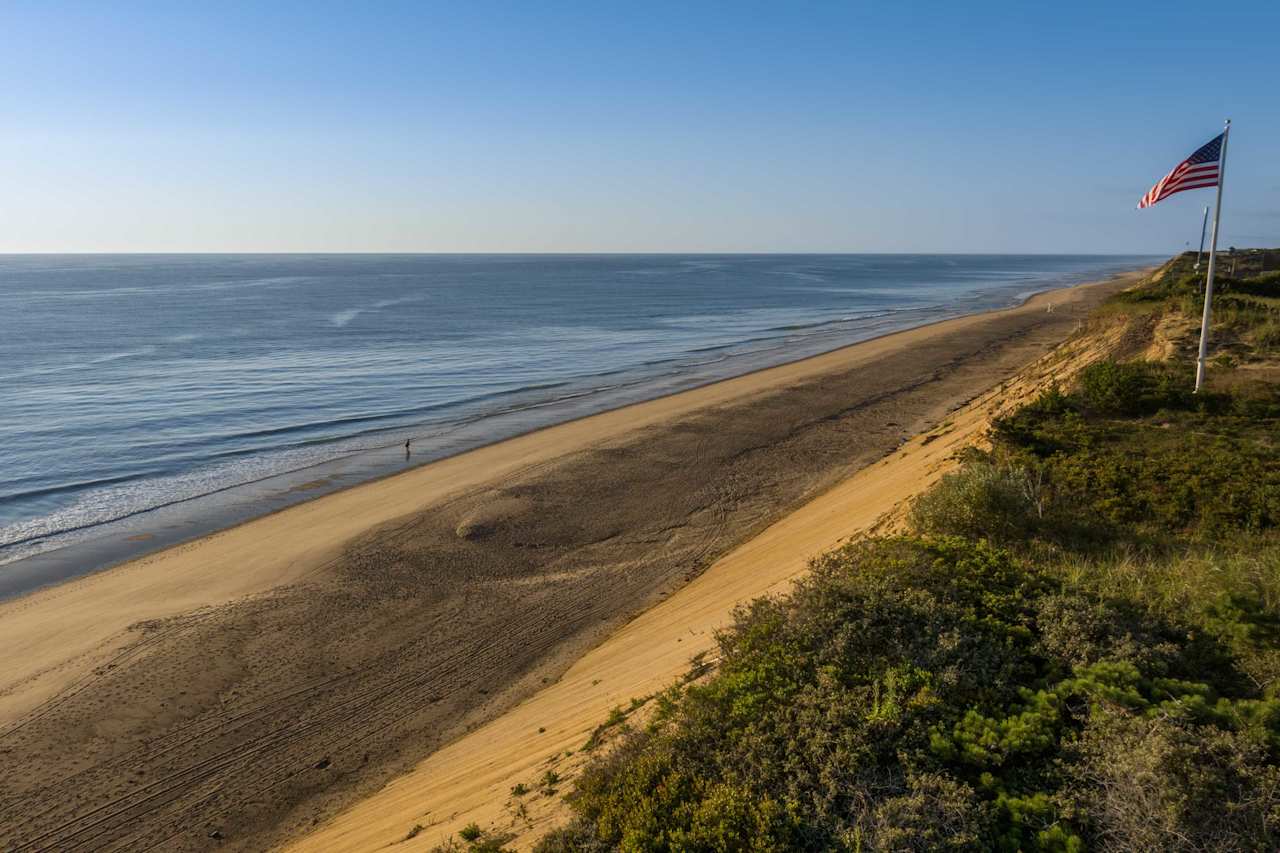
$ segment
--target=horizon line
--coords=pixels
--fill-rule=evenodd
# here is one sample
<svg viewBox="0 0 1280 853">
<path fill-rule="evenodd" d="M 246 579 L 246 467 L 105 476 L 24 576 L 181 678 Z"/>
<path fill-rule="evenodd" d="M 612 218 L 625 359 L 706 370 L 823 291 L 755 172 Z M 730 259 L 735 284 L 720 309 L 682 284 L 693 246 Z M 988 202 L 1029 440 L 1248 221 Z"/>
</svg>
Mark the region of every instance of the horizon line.
<svg viewBox="0 0 1280 853">
<path fill-rule="evenodd" d="M 819 250 L 789 251 L 782 250 L 610 251 L 532 251 L 510 250 L 485 251 L 375 250 L 179 250 L 155 251 L 139 250 L 85 251 L 70 250 L 66 251 L 0 251 L 0 257 L 63 256 L 180 256 L 203 255 L 217 256 L 252 255 L 296 255 L 364 256 L 369 255 L 443 256 L 632 256 L 639 255 L 662 256 L 685 256 L 694 255 L 717 256 L 854 255 L 944 255 L 967 256 L 993 255 L 1113 257 L 1165 256 L 1164 252 L 1130 252 L 1016 251 L 956 251 L 934 250 L 923 251 Z M 1238 251 L 1264 247 L 1237 247 Z M 1175 255 L 1189 250 L 1183 249 L 1171 253 Z"/>
</svg>

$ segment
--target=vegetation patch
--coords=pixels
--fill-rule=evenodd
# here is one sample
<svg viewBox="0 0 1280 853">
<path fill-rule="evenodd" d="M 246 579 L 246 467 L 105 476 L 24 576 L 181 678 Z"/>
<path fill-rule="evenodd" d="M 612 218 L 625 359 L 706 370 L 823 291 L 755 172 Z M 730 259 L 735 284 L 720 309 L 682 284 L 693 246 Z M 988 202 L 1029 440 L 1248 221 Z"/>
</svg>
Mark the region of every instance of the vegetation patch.
<svg viewBox="0 0 1280 853">
<path fill-rule="evenodd" d="M 1273 758 L 1280 731 L 1280 702 L 1250 680 L 1229 646 L 1142 607 L 1077 588 L 1066 577 L 1027 566 L 1003 548 L 956 538 L 909 537 L 858 543 L 821 559 L 789 598 L 754 601 L 720 639 L 721 669 L 706 685 L 696 686 L 584 775 L 571 798 L 578 819 L 542 842 L 542 850 L 607 848 L 642 849 L 1077 849 L 1104 836 L 1140 839 L 1149 829 L 1135 803 L 1121 804 L 1120 781 L 1135 787 L 1132 796 L 1160 802 L 1170 830 L 1204 842 L 1230 834 L 1245 848 L 1275 843 L 1280 794 Z M 1183 799 L 1185 764 L 1199 750 L 1216 758 L 1198 769 L 1199 794 Z M 1132 742 L 1146 733 L 1150 749 L 1137 782 L 1113 771 L 1138 760 Z M 1227 815 L 1207 824 L 1201 812 L 1214 803 Z"/>
<path fill-rule="evenodd" d="M 483 831 L 475 823 L 469 825 L 459 832 L 461 840 L 452 837 L 431 849 L 431 853 L 515 853 L 515 849 L 507 846 L 516 837 L 512 834 Z"/>
</svg>

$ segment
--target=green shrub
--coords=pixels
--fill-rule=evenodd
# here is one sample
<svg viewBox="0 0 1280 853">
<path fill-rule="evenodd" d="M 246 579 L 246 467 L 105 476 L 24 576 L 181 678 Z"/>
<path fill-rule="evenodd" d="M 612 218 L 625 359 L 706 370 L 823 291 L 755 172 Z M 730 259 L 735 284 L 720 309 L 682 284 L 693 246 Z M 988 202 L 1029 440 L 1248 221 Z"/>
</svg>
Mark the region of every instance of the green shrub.
<svg viewBox="0 0 1280 853">
<path fill-rule="evenodd" d="M 471 823 L 459 832 L 465 844 L 451 838 L 431 849 L 431 853 L 516 853 L 513 849 L 505 846 L 516 837 L 509 833 L 484 832 L 477 824 Z"/>
<path fill-rule="evenodd" d="M 1095 413 L 1103 415 L 1138 415 L 1151 414 L 1163 409 L 1187 409 L 1194 403 L 1191 371 L 1174 369 L 1162 363 L 1146 362 L 1119 362 L 1104 360 L 1086 367 L 1079 375 L 1080 397 L 1084 407 Z"/>
<path fill-rule="evenodd" d="M 1242 679 L 1255 685 L 1267 695 L 1280 688 L 1280 543 L 1271 538 L 1249 540 L 1243 549 L 1199 551 L 1155 558 L 1123 553 L 1102 557 L 1069 557 L 1055 568 L 1069 587 L 1112 602 L 1129 602 L 1154 618 L 1151 622 L 1180 622 L 1199 635 L 1201 656 L 1211 657 L 1208 641 L 1228 650 L 1232 661 L 1215 665 L 1219 672 L 1206 675 Z M 1064 649 L 1074 645 L 1079 651 L 1062 653 L 1074 663 L 1088 663 L 1098 658 L 1088 654 L 1093 613 L 1077 603 L 1069 606 L 1059 641 Z M 1137 633 L 1125 647 L 1108 652 L 1134 659 L 1158 649 L 1161 638 Z"/>
<path fill-rule="evenodd" d="M 1138 369 L 1136 365 L 1104 361 L 1089 366 L 1079 374 L 1083 400 L 1092 410 L 1106 414 L 1135 414 L 1139 399 L 1148 384 L 1145 372 Z"/>
<path fill-rule="evenodd" d="M 871 817 L 866 848 L 874 850 L 973 850 L 981 848 L 984 826 L 989 820 L 989 809 L 971 787 L 945 775 L 934 773 L 910 774 L 906 781 L 906 792 L 887 797 L 877 804 Z"/>
<path fill-rule="evenodd" d="M 1280 348 L 1280 321 L 1270 320 L 1261 325 L 1253 332 L 1252 341 L 1255 347 L 1267 353 L 1271 353 Z"/>
<path fill-rule="evenodd" d="M 570 798 L 576 821 L 545 840 L 540 850 L 920 849 L 1082 850 L 1086 841 L 1106 835 L 1113 810 L 1146 803 L 1138 794 L 1081 788 L 1089 757 L 1074 746 L 1101 715 L 1127 714 L 1145 720 L 1176 718 L 1184 731 L 1206 743 L 1256 744 L 1237 774 L 1245 806 L 1270 790 L 1269 749 L 1280 742 L 1280 700 L 1265 698 L 1241 671 L 1225 624 L 1214 636 L 1209 613 L 1182 620 L 1172 603 L 1163 608 L 1115 598 L 1130 581 L 1105 589 L 1082 573 L 1033 570 L 994 546 L 961 540 L 900 538 L 857 543 L 820 559 L 788 598 L 759 600 L 737 612 L 732 628 L 719 637 L 721 668 L 711 679 L 672 696 L 661 720 L 622 738 L 617 748 L 588 766 Z M 1270 838 L 1275 820 L 1244 809 L 1239 827 L 1230 814 L 1217 820 L 1245 839 Z M 1168 844 L 1181 824 L 1174 822 L 1155 831 Z M 1260 590 L 1277 595 L 1280 582 L 1272 578 Z"/>
<path fill-rule="evenodd" d="M 914 529 L 924 534 L 949 535 L 988 539 L 995 542 L 1009 542 L 1026 538 L 1043 522 L 1048 499 L 1041 474 L 1024 467 L 1001 466 L 987 462 L 967 464 L 958 471 L 945 475 L 940 482 L 913 503 L 910 520 Z"/>
<path fill-rule="evenodd" d="M 1273 850 L 1280 846 L 1280 770 L 1270 760 L 1265 748 L 1247 735 L 1214 727 L 1193 725 L 1175 715 L 1144 716 L 1106 709 L 1092 717 L 1081 738 L 1069 747 L 1070 771 L 1080 782 L 1061 793 L 1065 807 L 1090 814 L 1089 837 L 1101 849 L 1182 851 L 1205 850 Z"/>
<path fill-rule="evenodd" d="M 486 835 L 469 845 L 467 853 L 516 853 L 515 849 L 505 846 L 515 838 L 514 834 L 506 834 Z"/>
<path fill-rule="evenodd" d="M 1063 396 L 1047 395 L 995 423 L 992 436 L 996 447 L 985 463 L 969 462 L 952 483 L 971 482 L 969 493 L 947 495 L 947 486 L 921 498 L 921 506 L 938 505 L 937 521 L 920 529 L 941 530 L 1014 542 L 1029 534 L 1078 550 L 1118 539 L 1164 541 L 1170 534 L 1220 538 L 1238 529 L 1261 530 L 1280 524 L 1280 451 L 1273 439 L 1280 427 L 1280 395 L 1274 387 L 1240 387 L 1225 393 L 1190 395 L 1189 372 L 1141 362 L 1126 366 L 1104 361 L 1085 370 L 1079 391 Z M 1008 481 L 1003 489 L 985 494 L 975 486 L 991 478 L 991 464 L 1005 471 L 1035 471 L 1037 500 L 1034 519 L 1015 499 L 1017 492 Z"/>
</svg>

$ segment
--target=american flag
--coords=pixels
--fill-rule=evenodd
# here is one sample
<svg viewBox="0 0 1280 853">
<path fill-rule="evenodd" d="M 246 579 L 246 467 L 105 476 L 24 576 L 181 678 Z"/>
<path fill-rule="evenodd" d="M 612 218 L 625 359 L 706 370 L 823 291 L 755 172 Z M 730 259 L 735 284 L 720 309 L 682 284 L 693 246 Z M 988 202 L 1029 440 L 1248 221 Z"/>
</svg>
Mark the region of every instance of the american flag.
<svg viewBox="0 0 1280 853">
<path fill-rule="evenodd" d="M 1220 166 L 1222 145 L 1224 135 L 1220 135 L 1196 151 L 1156 184 L 1138 203 L 1138 209 L 1149 207 L 1175 193 L 1187 190 L 1217 186 L 1220 178 Z"/>
</svg>

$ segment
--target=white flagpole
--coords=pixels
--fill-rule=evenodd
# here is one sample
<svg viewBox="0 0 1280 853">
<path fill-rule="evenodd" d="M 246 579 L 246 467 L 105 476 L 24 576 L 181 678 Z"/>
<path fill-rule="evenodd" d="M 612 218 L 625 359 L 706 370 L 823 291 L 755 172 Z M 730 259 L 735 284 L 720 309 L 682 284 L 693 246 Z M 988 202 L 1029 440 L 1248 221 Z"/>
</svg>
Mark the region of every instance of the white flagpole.
<svg viewBox="0 0 1280 853">
<path fill-rule="evenodd" d="M 1199 392 L 1203 383 L 1210 323 L 1216 254 L 1216 245 L 1218 237 L 1223 187 L 1225 180 L 1225 168 L 1228 139 L 1230 128 L 1230 120 L 1226 120 L 1220 154 L 1219 177 L 1216 200 L 1215 212 L 1210 244 L 1210 252 L 1207 267 L 1205 294 L 1195 380 L 1195 391 Z"/>
<path fill-rule="evenodd" d="M 1206 204 L 1204 208 L 1202 222 L 1202 230 L 1196 263 L 1194 269 L 1195 273 L 1199 271 L 1201 264 L 1201 257 L 1203 252 L 1206 233 L 1209 208 Z"/>
</svg>

